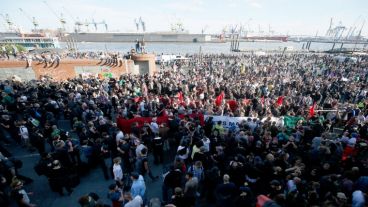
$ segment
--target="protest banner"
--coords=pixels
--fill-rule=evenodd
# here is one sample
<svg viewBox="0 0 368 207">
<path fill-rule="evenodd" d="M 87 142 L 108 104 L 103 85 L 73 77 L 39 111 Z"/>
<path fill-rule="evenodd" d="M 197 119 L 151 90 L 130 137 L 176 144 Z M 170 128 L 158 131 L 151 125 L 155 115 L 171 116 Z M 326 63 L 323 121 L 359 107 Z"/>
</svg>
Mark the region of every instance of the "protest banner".
<svg viewBox="0 0 368 207">
<path fill-rule="evenodd" d="M 138 123 L 138 127 L 143 127 L 145 123 L 149 124 L 153 121 L 151 120 L 155 117 L 137 117 L 130 119 L 125 119 L 120 117 L 118 118 L 117 119 L 117 124 L 118 128 L 122 130 L 125 133 L 129 133 L 131 132 L 131 128 L 133 123 Z M 201 125 L 204 125 L 204 118 L 203 114 L 201 114 L 197 113 L 199 114 L 180 115 L 179 116 L 180 119 L 184 119 L 187 116 L 191 118 L 198 118 L 200 122 Z M 161 117 L 156 117 L 157 119 L 157 124 L 161 124 L 164 123 L 168 124 L 169 120 L 169 116 L 159 116 Z"/>
<path fill-rule="evenodd" d="M 243 122 L 248 122 L 246 121 L 250 118 L 252 120 L 255 118 L 251 117 L 238 117 L 220 116 L 204 115 L 204 119 L 206 123 L 211 116 L 212 118 L 212 122 L 215 124 L 220 121 L 221 122 L 223 127 L 228 129 L 235 128 L 233 129 L 238 129 L 240 124 Z M 283 121 L 282 117 L 270 117 L 270 121 L 275 121 L 277 124 L 277 126 L 283 126 Z M 260 120 L 257 118 L 256 117 L 257 121 L 263 122 L 267 120 L 267 118 L 262 118 L 264 119 Z"/>
</svg>

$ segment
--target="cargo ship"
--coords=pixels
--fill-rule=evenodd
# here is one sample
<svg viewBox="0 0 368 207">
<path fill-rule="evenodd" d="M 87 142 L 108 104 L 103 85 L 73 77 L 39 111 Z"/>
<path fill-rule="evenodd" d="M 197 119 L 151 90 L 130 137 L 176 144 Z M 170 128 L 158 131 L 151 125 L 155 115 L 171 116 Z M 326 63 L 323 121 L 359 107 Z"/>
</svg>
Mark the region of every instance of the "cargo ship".
<svg viewBox="0 0 368 207">
<path fill-rule="evenodd" d="M 211 35 L 201 34 L 178 33 L 170 32 L 145 33 L 114 33 L 110 32 L 104 33 L 93 33 L 89 32 L 87 33 L 66 33 L 60 36 L 60 41 L 64 42 L 71 39 L 77 42 L 134 42 L 137 40 L 143 40 L 147 42 L 185 42 L 189 43 L 202 42 L 211 42 L 212 40 Z"/>
<path fill-rule="evenodd" d="M 242 37 L 243 40 L 250 41 L 272 41 L 283 42 L 287 42 L 289 37 L 287 36 L 283 36 L 279 35 L 281 36 L 246 36 Z"/>
<path fill-rule="evenodd" d="M 217 41 L 210 36 L 212 35 L 202 34 L 176 33 L 170 32 L 145 33 L 115 33 L 111 32 L 101 33 L 95 33 L 89 32 L 87 33 L 68 33 L 58 34 L 59 41 L 63 42 L 67 42 L 71 40 L 77 42 L 135 42 L 136 40 L 140 40 L 144 39 L 144 41 L 149 42 L 173 42 L 192 43 L 215 42 Z M 14 37 L 22 37 L 22 35 L 17 33 L 8 32 L 0 33 L 0 40 L 5 38 Z"/>
</svg>

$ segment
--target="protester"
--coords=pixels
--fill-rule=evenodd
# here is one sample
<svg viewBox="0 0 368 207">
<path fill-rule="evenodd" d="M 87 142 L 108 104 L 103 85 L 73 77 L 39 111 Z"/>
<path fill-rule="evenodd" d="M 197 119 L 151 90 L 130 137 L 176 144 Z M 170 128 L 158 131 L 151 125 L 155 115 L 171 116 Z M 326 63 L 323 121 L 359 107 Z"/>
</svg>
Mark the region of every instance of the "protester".
<svg viewBox="0 0 368 207">
<path fill-rule="evenodd" d="M 176 188 L 180 188 L 180 187 L 182 184 L 182 180 L 183 174 L 180 170 L 180 169 L 175 168 L 172 164 L 170 167 L 169 173 L 168 171 L 164 176 L 164 179 L 162 189 L 162 194 L 163 202 L 166 203 L 169 201 L 170 201 L 169 198 L 171 194 L 174 194 Z M 180 194 L 182 193 L 181 191 Z"/>
<path fill-rule="evenodd" d="M 29 196 L 33 194 L 32 192 L 27 193 L 24 189 L 23 187 L 23 183 L 19 180 L 14 178 L 11 184 L 12 191 L 11 194 L 13 198 L 16 202 L 19 207 L 35 207 L 36 205 L 31 203 Z"/>
<path fill-rule="evenodd" d="M 120 187 L 124 186 L 123 185 L 123 172 L 122 168 L 120 164 L 121 164 L 121 158 L 119 157 L 115 157 L 113 161 L 114 161 L 113 169 L 114 179 L 115 180 L 117 185 Z"/>
<path fill-rule="evenodd" d="M 65 188 L 70 196 L 73 191 L 71 187 L 71 181 L 69 177 L 69 173 L 68 173 L 66 168 L 64 168 L 58 160 L 53 160 L 52 165 L 47 173 L 47 176 L 49 181 L 50 187 L 53 191 L 58 193 L 62 196 L 64 195 L 63 190 Z"/>
<path fill-rule="evenodd" d="M 125 203 L 124 207 L 141 207 L 143 204 L 143 200 L 141 196 L 137 195 L 134 198 L 130 192 L 125 192 L 124 194 L 124 198 L 127 202 Z"/>
<path fill-rule="evenodd" d="M 130 191 L 133 197 L 137 196 L 138 194 L 143 200 L 145 197 L 146 186 L 145 184 L 143 176 L 138 174 L 139 173 L 132 173 L 131 178 L 133 182 L 132 183 L 131 189 Z"/>
<path fill-rule="evenodd" d="M 109 187 L 108 197 L 112 202 L 112 207 L 121 207 L 124 200 L 124 196 L 121 189 L 115 184 L 111 184 Z"/>
<path fill-rule="evenodd" d="M 147 149 L 145 148 L 143 148 L 140 153 L 140 157 L 137 159 L 136 164 L 136 169 L 139 174 L 144 176 L 148 175 L 151 179 L 152 181 L 156 181 L 158 178 L 158 176 L 154 176 L 150 167 L 149 164 L 147 156 Z"/>
<path fill-rule="evenodd" d="M 235 194 L 235 193 L 237 190 L 235 184 L 230 182 L 230 178 L 229 175 L 225 174 L 223 177 L 223 184 L 218 185 L 216 191 L 217 202 L 217 206 L 234 206 Z"/>
<path fill-rule="evenodd" d="M 195 206 L 198 195 L 198 179 L 195 177 L 194 177 L 192 172 L 187 172 L 186 176 L 186 180 L 184 192 L 184 198 L 187 200 L 188 206 Z"/>
</svg>

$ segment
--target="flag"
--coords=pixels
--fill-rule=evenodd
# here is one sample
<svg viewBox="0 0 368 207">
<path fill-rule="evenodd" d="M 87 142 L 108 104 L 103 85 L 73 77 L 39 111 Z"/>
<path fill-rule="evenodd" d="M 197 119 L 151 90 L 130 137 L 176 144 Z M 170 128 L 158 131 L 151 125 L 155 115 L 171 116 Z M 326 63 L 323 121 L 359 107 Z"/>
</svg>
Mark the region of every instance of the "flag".
<svg viewBox="0 0 368 207">
<path fill-rule="evenodd" d="M 178 96 L 179 103 L 183 103 L 184 101 L 183 95 L 182 92 L 180 92 L 176 95 Z"/>
<path fill-rule="evenodd" d="M 310 106 L 309 114 L 309 118 L 313 117 L 315 113 L 315 109 L 316 103 L 315 101 L 311 107 Z"/>
<path fill-rule="evenodd" d="M 217 97 L 215 101 L 216 106 L 220 106 L 221 105 L 224 98 L 224 92 L 220 92 L 222 93 L 218 96 Z"/>
<path fill-rule="evenodd" d="M 287 128 L 295 128 L 296 125 L 298 121 L 303 120 L 305 120 L 301 117 L 288 116 L 284 116 L 284 126 Z"/>
<path fill-rule="evenodd" d="M 279 98 L 278 96 L 277 103 L 276 101 L 277 106 L 281 106 L 283 103 L 284 96 L 280 96 Z"/>
</svg>

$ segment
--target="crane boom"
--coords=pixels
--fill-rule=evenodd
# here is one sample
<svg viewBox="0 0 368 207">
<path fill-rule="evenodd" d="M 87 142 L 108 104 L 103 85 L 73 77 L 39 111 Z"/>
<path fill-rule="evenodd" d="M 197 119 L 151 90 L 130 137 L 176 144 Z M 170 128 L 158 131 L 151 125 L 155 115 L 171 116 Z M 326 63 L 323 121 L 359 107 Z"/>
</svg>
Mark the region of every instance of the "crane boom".
<svg viewBox="0 0 368 207">
<path fill-rule="evenodd" d="M 358 34 L 358 38 L 362 38 L 361 37 L 362 30 L 365 24 L 365 20 L 364 20 Z"/>
<path fill-rule="evenodd" d="M 37 29 L 39 25 L 35 18 L 36 17 L 32 17 L 32 18 L 21 8 L 19 8 L 20 12 L 33 24 L 35 32 L 36 30 L 37 32 Z"/>
<path fill-rule="evenodd" d="M 71 13 L 67 8 L 63 7 L 63 8 L 66 12 L 71 18 L 74 22 L 75 27 L 75 31 L 78 32 L 82 31 L 81 30 L 81 26 L 83 26 L 83 23 L 80 21 L 79 21 L 78 17 L 76 20 L 74 17 Z"/>
<path fill-rule="evenodd" d="M 49 8 L 49 9 L 58 19 L 60 22 L 62 26 L 63 30 L 65 30 L 65 27 L 66 21 L 63 17 L 63 15 L 61 12 L 60 16 L 54 11 L 56 10 L 53 10 L 51 6 L 45 1 L 42 2 Z"/>
<path fill-rule="evenodd" d="M 3 15 L 5 14 L 0 14 L 8 26 L 8 28 L 10 31 L 13 30 L 14 23 L 13 22 L 10 18 L 8 14 Z"/>
</svg>

